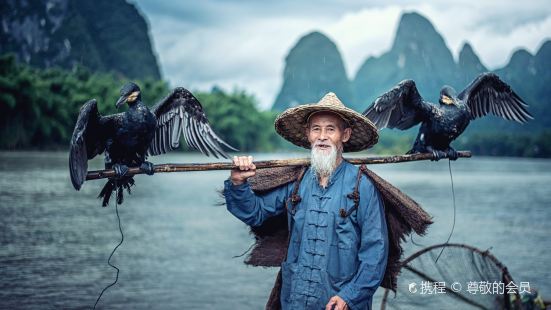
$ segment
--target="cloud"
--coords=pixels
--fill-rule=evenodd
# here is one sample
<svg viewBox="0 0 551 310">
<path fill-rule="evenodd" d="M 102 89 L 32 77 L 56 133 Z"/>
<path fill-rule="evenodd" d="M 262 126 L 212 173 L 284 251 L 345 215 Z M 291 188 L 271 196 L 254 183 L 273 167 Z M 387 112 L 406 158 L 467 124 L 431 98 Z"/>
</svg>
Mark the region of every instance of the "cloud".
<svg viewBox="0 0 551 310">
<path fill-rule="evenodd" d="M 306 31 L 314 29 L 315 22 L 304 19 L 282 18 L 268 18 L 260 20 L 256 20 L 252 23 L 235 23 L 226 25 L 222 27 L 215 26 L 198 28 L 192 31 L 187 31 L 186 25 L 178 25 L 169 20 L 160 20 L 152 30 L 155 44 L 163 69 L 164 76 L 170 81 L 173 86 L 180 85 L 190 88 L 207 90 L 216 85 L 226 89 L 237 87 L 255 93 L 260 100 L 263 107 L 269 107 L 280 86 L 280 77 L 283 69 L 282 64 L 286 54 L 300 36 Z"/>
<path fill-rule="evenodd" d="M 486 60 L 490 68 L 497 68 L 505 66 L 508 62 L 513 52 L 520 48 L 526 49 L 534 55 L 545 41 L 551 38 L 550 28 L 551 30 L 551 16 L 547 16 L 546 19 L 532 23 L 527 23 L 520 26 L 508 33 L 493 34 L 490 29 L 471 34 L 471 42 L 482 60 Z M 491 42 L 488 42 L 488 37 L 492 38 Z"/>
<path fill-rule="evenodd" d="M 551 8 L 540 1 L 534 1 L 529 3 L 519 2 L 506 5 L 494 1 L 484 2 L 478 1 L 482 3 L 474 2 L 447 5 L 445 10 L 436 6 L 426 4 L 418 5 L 415 9 L 428 18 L 443 36 L 448 46 L 452 51 L 456 59 L 462 46 L 466 41 L 470 42 L 483 63 L 490 69 L 495 69 L 506 65 L 513 51 L 521 47 L 535 52 L 543 40 L 551 38 L 551 27 L 548 27 L 551 16 Z M 413 9 L 411 6 L 406 9 Z"/>
<path fill-rule="evenodd" d="M 344 14 L 344 16 L 335 22 L 323 28 L 335 41 L 340 50 L 347 68 L 347 73 L 350 78 L 353 78 L 360 67 L 368 56 L 378 56 L 390 49 L 393 39 L 393 35 L 396 31 L 398 22 L 402 9 L 396 5 L 383 8 L 363 9 L 357 12 Z"/>
<path fill-rule="evenodd" d="M 228 0 L 224 1 L 210 0 L 193 3 L 182 1 L 173 2 L 146 0 L 137 0 L 137 4 L 149 21 L 151 33 L 164 77 L 174 86 L 179 85 L 193 89 L 209 90 L 215 84 L 227 90 L 239 88 L 255 94 L 264 108 L 270 108 L 281 86 L 285 57 L 294 44 L 304 35 L 311 31 L 319 30 L 335 41 L 342 55 L 349 77 L 353 77 L 358 69 L 368 56 L 378 56 L 390 49 L 400 16 L 405 11 L 417 11 L 430 19 L 456 57 L 465 40 L 470 42 L 484 64 L 491 69 L 505 65 L 515 49 L 522 47 L 534 53 L 544 40 L 551 37 L 551 8 L 546 1 L 537 0 L 505 4 L 501 1 L 456 1 L 452 3 L 439 1 L 394 1 L 390 4 L 382 4 L 369 1 L 351 1 L 340 3 L 328 0 L 322 0 L 314 3 L 286 0 L 270 2 Z"/>
</svg>

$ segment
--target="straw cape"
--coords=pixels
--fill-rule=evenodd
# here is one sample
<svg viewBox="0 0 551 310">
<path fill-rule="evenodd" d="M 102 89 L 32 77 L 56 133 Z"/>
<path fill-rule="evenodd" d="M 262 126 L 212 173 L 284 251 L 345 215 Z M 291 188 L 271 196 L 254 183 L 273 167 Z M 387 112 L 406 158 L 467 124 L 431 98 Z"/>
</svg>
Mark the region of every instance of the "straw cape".
<svg viewBox="0 0 551 310">
<path fill-rule="evenodd" d="M 389 255 L 383 280 L 380 286 L 396 291 L 397 277 L 400 271 L 400 261 L 402 254 L 401 242 L 406 240 L 407 236 L 414 232 L 419 235 L 424 235 L 428 227 L 432 222 L 432 218 L 420 205 L 397 188 L 392 185 L 367 168 L 361 167 L 362 171 L 373 183 L 379 191 L 383 201 L 389 241 Z M 268 219 L 260 227 L 251 227 L 251 232 L 255 238 L 255 244 L 245 260 L 245 264 L 254 266 L 273 267 L 280 267 L 285 258 L 288 245 L 288 238 L 287 211 Z M 281 167 L 258 170 L 255 176 L 248 179 L 254 192 L 258 194 L 264 193 L 283 185 L 295 181 L 306 167 Z M 280 309 L 281 270 L 278 275 L 265 309 Z"/>
<path fill-rule="evenodd" d="M 307 104 L 287 109 L 276 118 L 275 123 L 275 128 L 278 134 L 295 145 L 309 149 L 310 143 L 305 133 L 308 119 L 313 113 L 325 111 L 337 114 L 351 127 L 352 133 L 349 141 L 343 144 L 343 152 L 354 152 L 364 150 L 376 144 L 378 140 L 377 128 L 368 118 L 357 112 L 345 106 L 334 93 L 330 92 L 325 95 L 318 103 Z"/>
</svg>

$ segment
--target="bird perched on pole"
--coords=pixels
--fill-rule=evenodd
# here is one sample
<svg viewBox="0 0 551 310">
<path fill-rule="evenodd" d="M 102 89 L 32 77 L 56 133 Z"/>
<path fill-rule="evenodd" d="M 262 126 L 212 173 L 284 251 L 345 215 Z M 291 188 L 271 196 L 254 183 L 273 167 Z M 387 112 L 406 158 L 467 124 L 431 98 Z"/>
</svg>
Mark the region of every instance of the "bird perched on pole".
<svg viewBox="0 0 551 310">
<path fill-rule="evenodd" d="M 120 96 L 116 103 L 117 109 L 127 103 L 129 109 L 124 112 L 106 116 L 100 115 L 97 108 L 97 103 L 95 99 L 90 100 L 84 104 L 80 111 L 71 140 L 69 162 L 71 180 L 76 191 L 80 189 L 86 178 L 89 160 L 100 154 L 105 153 L 105 169 L 114 169 L 117 176 L 108 180 L 97 198 L 103 198 L 102 206 L 107 206 L 112 193 L 116 190 L 118 203 L 122 203 L 124 188 L 130 193 L 130 187 L 135 184 L 132 176 L 126 176 L 129 167 L 140 167 L 141 170 L 150 175 L 154 174 L 154 165 L 146 160 L 148 155 L 157 155 L 165 153 L 178 147 L 182 133 L 189 146 L 198 150 L 207 156 L 228 157 L 221 145 L 232 150 L 237 150 L 219 138 L 212 129 L 200 103 L 187 89 L 180 87 L 176 88 L 150 110 L 141 100 L 141 91 L 137 84 L 130 82 L 121 87 Z"/>
<path fill-rule="evenodd" d="M 446 85 L 441 89 L 438 105 L 424 100 L 419 93 L 413 80 L 404 80 L 392 89 L 377 98 L 363 113 L 367 117 L 380 129 L 387 127 L 405 130 L 421 123 L 417 137 L 411 150 L 407 154 L 428 152 L 433 154 L 435 160 L 447 157 L 453 160 L 457 159 L 457 153 L 449 144 L 462 134 L 472 120 L 490 114 L 523 124 L 534 117 L 527 110 L 528 106 L 511 88 L 496 75 L 492 73 L 484 73 L 475 78 L 458 96 L 452 87 Z"/>
</svg>

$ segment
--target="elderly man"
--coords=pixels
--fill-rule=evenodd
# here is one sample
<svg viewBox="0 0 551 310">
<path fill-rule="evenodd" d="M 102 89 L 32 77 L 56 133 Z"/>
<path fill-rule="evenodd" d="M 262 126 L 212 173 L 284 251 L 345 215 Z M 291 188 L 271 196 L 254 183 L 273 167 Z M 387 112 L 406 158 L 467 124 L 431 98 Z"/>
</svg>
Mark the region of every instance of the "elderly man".
<svg viewBox="0 0 551 310">
<path fill-rule="evenodd" d="M 279 134 L 294 144 L 311 149 L 311 165 L 297 181 L 279 187 L 267 193 L 256 195 L 246 180 L 255 175 L 255 166 L 251 156 L 234 157 L 234 164 L 240 168 L 231 171 L 230 179 L 225 182 L 224 194 L 229 212 L 250 226 L 260 226 L 267 218 L 288 211 L 290 237 L 286 260 L 282 265 L 281 305 L 283 309 L 371 309 L 372 296 L 382 281 L 387 261 L 388 251 L 387 229 L 380 194 L 369 179 L 359 172 L 358 168 L 343 159 L 342 153 L 348 151 L 359 151 L 374 145 L 378 139 L 376 127 L 364 116 L 344 106 L 333 93 L 329 93 L 316 104 L 297 106 L 282 113 L 276 120 L 276 129 Z M 354 199 L 353 191 L 358 199 Z"/>
</svg>

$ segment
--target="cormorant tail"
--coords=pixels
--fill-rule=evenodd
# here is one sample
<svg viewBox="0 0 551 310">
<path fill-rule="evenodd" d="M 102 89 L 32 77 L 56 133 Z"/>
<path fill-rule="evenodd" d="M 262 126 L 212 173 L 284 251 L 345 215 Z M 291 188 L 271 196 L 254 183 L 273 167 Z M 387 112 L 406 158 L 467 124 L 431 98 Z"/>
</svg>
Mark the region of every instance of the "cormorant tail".
<svg viewBox="0 0 551 310">
<path fill-rule="evenodd" d="M 135 183 L 132 177 L 127 178 L 119 179 L 109 179 L 103 188 L 97 198 L 102 198 L 102 206 L 104 207 L 108 206 L 112 194 L 116 191 L 116 199 L 118 204 L 122 204 L 124 200 L 123 190 L 126 189 L 129 195 L 131 192 L 131 188 Z"/>
<path fill-rule="evenodd" d="M 98 198 L 103 198 L 102 206 L 105 207 L 108 205 L 110 198 L 115 187 L 115 181 L 111 179 L 110 178 L 103 188 L 98 196 Z"/>
<path fill-rule="evenodd" d="M 117 204 L 121 205 L 123 202 L 123 187 L 121 186 L 117 186 L 117 194 L 116 201 L 117 199 Z"/>
</svg>

